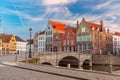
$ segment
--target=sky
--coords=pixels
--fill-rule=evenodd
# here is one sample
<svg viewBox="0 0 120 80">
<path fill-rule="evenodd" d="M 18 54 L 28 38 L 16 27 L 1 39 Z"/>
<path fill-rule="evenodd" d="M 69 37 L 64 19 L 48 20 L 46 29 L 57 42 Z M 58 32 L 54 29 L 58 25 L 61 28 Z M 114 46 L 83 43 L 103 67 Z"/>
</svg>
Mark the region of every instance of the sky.
<svg viewBox="0 0 120 80">
<path fill-rule="evenodd" d="M 20 36 L 23 40 L 29 39 L 29 29 L 30 27 L 33 29 L 32 36 L 34 36 L 34 33 L 37 32 L 44 30 L 48 22 L 48 20 L 59 21 L 57 22 L 67 23 L 68 25 L 75 26 L 76 21 L 81 21 L 81 20 L 83 17 L 88 21 L 96 23 L 100 23 L 100 20 L 104 20 L 104 23 L 105 27 L 110 29 L 110 32 L 114 33 L 115 32 L 120 32 L 120 0 L 1 0 L 0 4 L 0 8 L 1 24 L 0 31 L 1 33 L 14 34 Z"/>
</svg>

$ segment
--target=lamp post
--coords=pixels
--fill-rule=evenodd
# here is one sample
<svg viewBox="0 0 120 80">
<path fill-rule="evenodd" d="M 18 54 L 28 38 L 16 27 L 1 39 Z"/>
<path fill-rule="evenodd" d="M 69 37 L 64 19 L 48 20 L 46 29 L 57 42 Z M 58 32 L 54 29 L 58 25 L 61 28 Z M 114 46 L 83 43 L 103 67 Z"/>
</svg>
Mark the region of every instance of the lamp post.
<svg viewBox="0 0 120 80">
<path fill-rule="evenodd" d="M 31 38 L 32 32 L 32 28 L 29 28 L 30 38 L 30 42 L 29 46 L 30 44 L 29 52 L 29 56 L 27 57 L 32 58 L 31 51 Z"/>
</svg>

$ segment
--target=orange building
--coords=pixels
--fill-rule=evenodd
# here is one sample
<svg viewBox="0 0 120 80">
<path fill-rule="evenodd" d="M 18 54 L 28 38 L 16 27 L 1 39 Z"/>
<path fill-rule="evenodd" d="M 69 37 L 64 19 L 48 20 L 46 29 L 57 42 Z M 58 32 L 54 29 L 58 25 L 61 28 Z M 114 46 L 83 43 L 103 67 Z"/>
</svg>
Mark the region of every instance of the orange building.
<svg viewBox="0 0 120 80">
<path fill-rule="evenodd" d="M 14 35 L 12 34 L 3 34 L 2 37 L 2 54 L 4 55 L 14 53 L 16 53 L 16 40 Z"/>
</svg>

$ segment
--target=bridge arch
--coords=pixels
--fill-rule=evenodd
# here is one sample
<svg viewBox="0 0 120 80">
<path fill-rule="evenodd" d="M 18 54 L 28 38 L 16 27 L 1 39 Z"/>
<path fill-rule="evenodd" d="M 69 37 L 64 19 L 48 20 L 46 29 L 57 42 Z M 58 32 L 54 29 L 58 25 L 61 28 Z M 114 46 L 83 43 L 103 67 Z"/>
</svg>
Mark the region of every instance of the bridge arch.
<svg viewBox="0 0 120 80">
<path fill-rule="evenodd" d="M 78 68 L 79 66 L 79 61 L 76 57 L 72 56 L 66 56 L 64 57 L 58 62 L 58 66 L 67 67 L 68 65 L 69 63 L 71 67 L 72 68 Z"/>
<path fill-rule="evenodd" d="M 83 61 L 83 69 L 85 69 L 90 70 L 90 66 L 91 68 L 90 63 L 91 61 L 88 59 L 87 59 Z"/>
<path fill-rule="evenodd" d="M 48 65 L 53 66 L 51 63 L 47 62 L 40 63 L 43 65 Z"/>
</svg>

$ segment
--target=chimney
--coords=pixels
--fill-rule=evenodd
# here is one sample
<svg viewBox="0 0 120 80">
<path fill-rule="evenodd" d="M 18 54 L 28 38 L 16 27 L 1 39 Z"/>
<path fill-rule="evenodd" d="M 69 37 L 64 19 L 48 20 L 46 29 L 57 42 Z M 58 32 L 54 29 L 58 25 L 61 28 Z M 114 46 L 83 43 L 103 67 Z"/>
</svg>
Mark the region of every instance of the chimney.
<svg viewBox="0 0 120 80">
<path fill-rule="evenodd" d="M 104 21 L 102 20 L 100 21 L 101 27 L 101 31 L 103 31 L 104 25 Z"/>
<path fill-rule="evenodd" d="M 77 29 L 79 26 L 79 21 L 77 21 Z"/>
<path fill-rule="evenodd" d="M 109 33 L 109 29 L 107 29 L 107 33 Z"/>
</svg>

